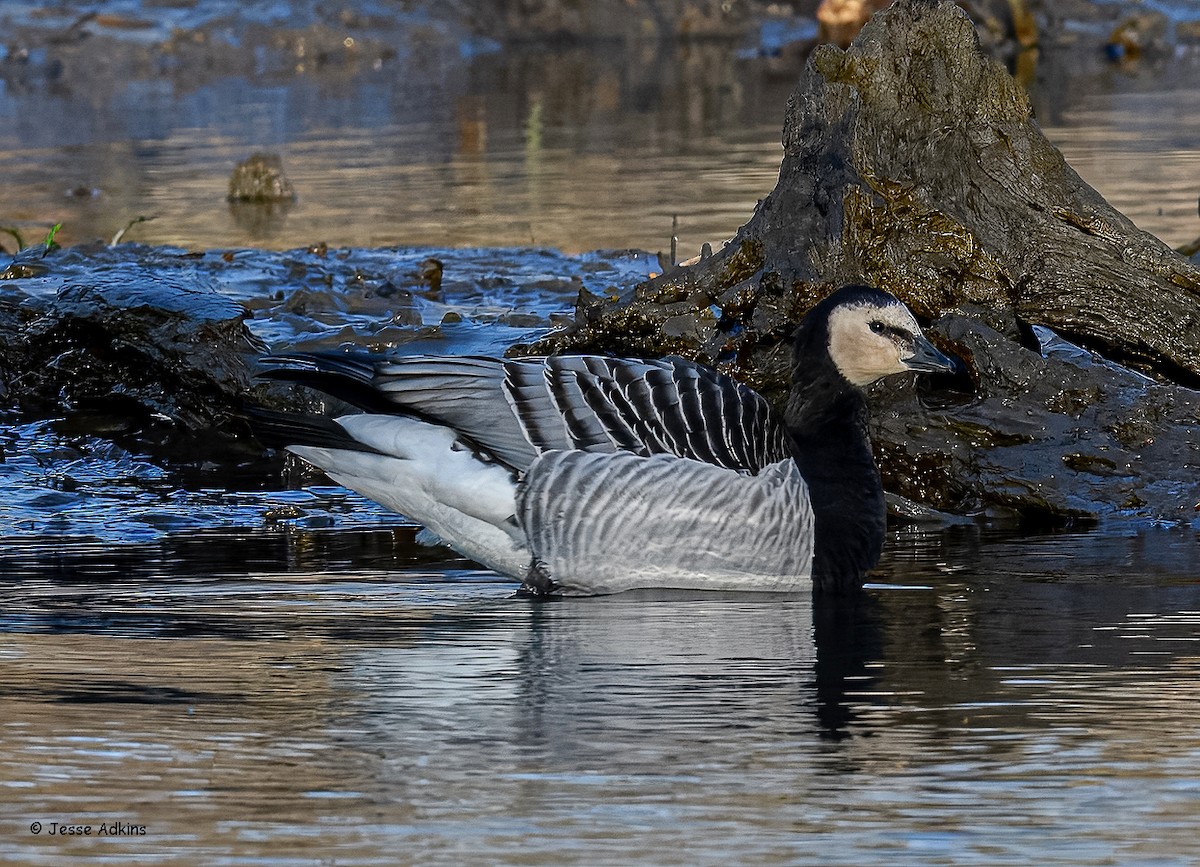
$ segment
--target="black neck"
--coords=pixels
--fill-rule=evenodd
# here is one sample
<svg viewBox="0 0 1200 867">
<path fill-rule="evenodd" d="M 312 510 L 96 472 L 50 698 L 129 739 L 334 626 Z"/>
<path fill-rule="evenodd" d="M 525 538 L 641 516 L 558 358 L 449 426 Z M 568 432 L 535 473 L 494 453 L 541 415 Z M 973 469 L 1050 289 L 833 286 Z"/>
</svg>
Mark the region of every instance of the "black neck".
<svg viewBox="0 0 1200 867">
<path fill-rule="evenodd" d="M 806 370 L 796 370 L 785 414 L 794 458 L 809 488 L 815 519 L 816 541 L 813 569 L 814 587 L 821 592 L 847 592 L 860 588 L 865 572 L 876 565 L 885 533 L 886 509 L 880 477 L 872 455 L 868 431 L 868 409 L 862 393 L 847 382 L 826 358 L 814 365 L 810 360 L 821 355 L 805 354 L 811 366 Z"/>
</svg>

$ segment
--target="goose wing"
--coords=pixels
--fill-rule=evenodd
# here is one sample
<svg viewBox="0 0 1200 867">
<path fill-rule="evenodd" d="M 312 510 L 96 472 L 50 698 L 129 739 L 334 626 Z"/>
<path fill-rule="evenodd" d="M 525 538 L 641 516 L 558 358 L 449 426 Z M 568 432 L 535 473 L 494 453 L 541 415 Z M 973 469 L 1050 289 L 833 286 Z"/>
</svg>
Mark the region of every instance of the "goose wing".
<svg viewBox="0 0 1200 867">
<path fill-rule="evenodd" d="M 301 383 L 335 396 L 371 413 L 407 415 L 452 429 L 475 452 L 520 471 L 526 469 L 538 454 L 505 395 L 506 361 L 482 356 L 421 356 L 391 359 L 382 359 L 364 354 L 332 353 L 277 354 L 263 359 L 264 377 Z"/>
<path fill-rule="evenodd" d="M 272 367 L 264 376 L 308 384 L 372 412 L 403 413 L 452 428 L 476 450 L 523 472 L 540 453 L 556 449 L 606 453 L 628 451 L 638 455 L 669 454 L 752 474 L 788 455 L 784 428 L 763 396 L 714 370 L 677 357 L 651 361 L 585 355 L 506 360 L 473 356 L 430 356 L 382 360 L 345 354 L 295 354 L 272 356 L 263 361 Z"/>
<path fill-rule="evenodd" d="M 789 455 L 783 426 L 765 399 L 753 390 L 712 369 L 678 357 L 649 361 L 583 355 L 551 357 L 533 362 L 516 362 L 508 364 L 505 388 L 529 441 L 541 452 L 549 450 L 579 450 L 589 452 L 628 451 L 638 455 L 669 454 L 740 471 L 755 472 Z"/>
</svg>

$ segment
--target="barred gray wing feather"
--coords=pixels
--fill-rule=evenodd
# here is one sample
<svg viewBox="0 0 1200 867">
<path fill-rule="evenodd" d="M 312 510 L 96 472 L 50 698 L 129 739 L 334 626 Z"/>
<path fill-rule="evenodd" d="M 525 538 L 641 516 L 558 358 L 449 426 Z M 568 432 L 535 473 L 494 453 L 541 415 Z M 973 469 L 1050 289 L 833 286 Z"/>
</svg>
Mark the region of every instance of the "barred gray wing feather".
<svg viewBox="0 0 1200 867">
<path fill-rule="evenodd" d="M 750 473 L 788 456 L 784 428 L 767 402 L 758 393 L 709 368 L 678 358 L 649 361 L 590 356 L 505 360 L 473 356 L 425 356 L 382 360 L 364 355 L 314 353 L 268 356 L 265 377 L 308 384 L 371 412 L 405 414 L 454 429 L 476 453 L 523 472 L 541 452 L 550 450 L 627 451 L 640 455 L 670 454 Z"/>
<path fill-rule="evenodd" d="M 538 457 L 517 490 L 517 518 L 528 537 L 531 550 L 554 584 L 567 593 L 612 593 L 636 587 L 778 591 L 802 590 L 811 587 L 814 521 L 807 487 L 792 459 L 774 463 L 755 476 L 666 454 L 644 457 L 625 452 L 550 451 Z"/>
<path fill-rule="evenodd" d="M 589 356 L 559 356 L 539 362 L 508 362 L 505 389 L 529 441 L 539 450 L 578 450 L 594 452 L 629 451 L 639 455 L 670 454 L 745 472 L 754 472 L 789 455 L 783 427 L 764 397 L 714 370 L 677 357 L 650 361 Z"/>
</svg>

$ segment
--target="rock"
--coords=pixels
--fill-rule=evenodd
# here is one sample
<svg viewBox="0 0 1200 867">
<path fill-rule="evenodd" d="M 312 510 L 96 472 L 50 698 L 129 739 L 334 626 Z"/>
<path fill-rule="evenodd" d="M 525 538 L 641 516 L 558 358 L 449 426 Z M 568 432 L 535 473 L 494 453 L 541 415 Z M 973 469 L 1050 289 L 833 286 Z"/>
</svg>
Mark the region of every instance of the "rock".
<svg viewBox="0 0 1200 867">
<path fill-rule="evenodd" d="M 444 262 L 434 257 L 428 257 L 420 262 L 417 270 L 413 276 L 418 284 L 425 288 L 420 292 L 423 296 L 432 300 L 439 300 L 443 297 L 441 288 L 444 270 Z"/>
<path fill-rule="evenodd" d="M 1200 441 L 1194 436 L 1200 412 L 1200 394 L 1182 386 L 1158 383 L 1060 339 L 1047 329 L 1037 329 L 1041 350 L 1028 348 L 985 325 L 979 317 L 950 313 L 935 321 L 929 330 L 970 362 L 979 380 L 975 391 L 964 395 L 883 383 L 873 395 L 872 435 L 887 488 L 935 508 L 957 514 L 1013 516 L 1028 524 L 1056 524 L 1118 516 L 1191 522 L 1200 482 L 1191 469 L 1200 463 Z"/>
<path fill-rule="evenodd" d="M 275 229 L 284 223 L 296 199 L 294 188 L 284 172 L 280 157 L 274 154 L 256 153 L 237 165 L 230 176 L 227 199 L 230 214 L 236 225 L 255 238 L 269 237 Z"/>
<path fill-rule="evenodd" d="M 982 54 L 972 22 L 954 3 L 900 0 L 873 17 L 847 52 L 828 45 L 815 51 L 788 105 L 780 180 L 728 246 L 713 256 L 646 282 L 619 299 L 582 297 L 572 326 L 518 352 L 601 351 L 647 355 L 678 353 L 716 365 L 777 399 L 787 386 L 788 332 L 810 306 L 839 284 L 864 281 L 893 291 L 929 323 L 934 341 L 963 360 L 966 371 L 957 389 L 919 399 L 911 387 L 879 393 L 873 435 L 889 491 L 938 509 L 1057 522 L 1125 511 L 1152 517 L 1190 520 L 1200 489 L 1195 479 L 1195 387 L 1200 384 L 1200 271 L 1116 211 L 1069 167 L 1033 121 L 1025 92 L 1005 70 Z M 1062 336 L 1075 354 L 1042 353 L 1037 334 Z M 1135 431 L 1124 427 L 1139 416 L 1149 425 Z"/>
<path fill-rule="evenodd" d="M 250 249 L 203 252 L 128 243 L 31 250 L 0 264 L 0 394 L 6 416 L 23 420 L 55 419 L 56 430 L 112 440 L 133 453 L 148 455 L 191 481 L 227 485 L 229 478 L 278 481 L 279 463 L 252 440 L 241 418 L 245 406 L 336 413 L 348 408 L 314 391 L 255 379 L 259 358 L 269 348 L 329 352 L 350 345 L 380 353 L 421 351 L 452 354 L 499 353 L 516 340 L 544 332 L 551 314 L 565 307 L 587 282 L 597 289 L 628 284 L 648 271 L 649 255 L 612 250 L 572 257 L 546 250 L 333 248 L 317 243 L 306 249 L 278 252 Z"/>
</svg>

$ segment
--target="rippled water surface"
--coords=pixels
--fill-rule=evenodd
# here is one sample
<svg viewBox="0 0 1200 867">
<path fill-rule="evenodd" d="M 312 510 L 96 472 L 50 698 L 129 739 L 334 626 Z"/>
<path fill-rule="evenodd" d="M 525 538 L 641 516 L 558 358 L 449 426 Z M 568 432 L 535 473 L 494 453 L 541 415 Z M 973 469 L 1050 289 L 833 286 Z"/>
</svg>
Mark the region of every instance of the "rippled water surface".
<svg viewBox="0 0 1200 867">
<path fill-rule="evenodd" d="M 761 57 L 765 46 L 744 40 L 547 46 L 501 51 L 496 44 L 402 22 L 396 31 L 376 35 L 392 46 L 382 57 L 333 51 L 322 67 L 302 53 L 307 32 L 260 45 L 249 69 L 216 50 L 202 63 L 180 48 L 143 57 L 135 40 L 126 59 L 67 54 L 64 62 L 35 48 L 23 62 L 10 49 L 7 87 L 0 87 L 0 178 L 6 187 L 0 225 L 16 224 L 32 237 L 55 221 L 67 243 L 110 238 L 138 216 L 155 218 L 130 229 L 127 239 L 199 249 L 246 246 L 285 249 L 322 241 L 339 246 L 415 245 L 546 246 L 570 252 L 604 248 L 669 249 L 673 217 L 682 259 L 733 235 L 775 183 L 782 154 L 781 127 L 786 101 L 803 65 L 803 56 Z M 1028 83 L 1039 122 L 1079 173 L 1140 226 L 1176 246 L 1200 235 L 1196 209 L 1197 86 L 1200 73 L 1195 47 L 1182 47 L 1125 66 L 1106 65 L 1099 50 L 1060 48 L 1044 53 Z M 295 203 L 270 210 L 231 206 L 224 200 L 232 167 L 257 149 L 279 154 L 298 195 Z M 73 16 L 60 9 L 33 20 L 68 24 Z M 96 43 L 121 31 L 92 25 Z M 141 17 L 162 17 L 159 4 L 150 4 Z"/>
<path fill-rule="evenodd" d="M 856 610 L 814 608 L 809 599 L 736 596 L 619 597 L 541 603 L 515 598 L 509 582 L 413 544 L 411 527 L 368 531 L 255 530 L 182 535 L 124 548 L 32 540 L 3 547 L 0 566 L 18 576 L 0 590 L 0 806 L 7 863 L 59 864 L 70 854 L 117 863 L 577 863 L 1185 864 L 1200 856 L 1194 822 L 1200 803 L 1200 738 L 1195 685 L 1200 668 L 1200 565 L 1195 534 L 1153 529 L 1122 536 L 1001 537 L 968 530 L 893 535 L 875 584 Z M 91 837 L 51 837 L 51 822 L 92 824 Z M 135 826 L 138 836 L 98 836 L 101 822 Z"/>
</svg>

